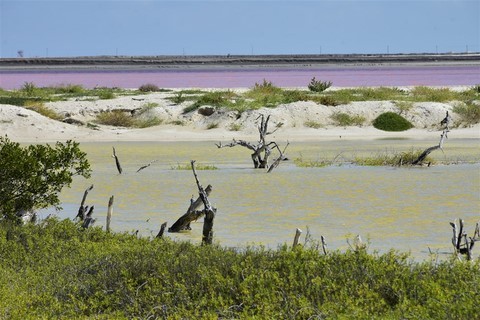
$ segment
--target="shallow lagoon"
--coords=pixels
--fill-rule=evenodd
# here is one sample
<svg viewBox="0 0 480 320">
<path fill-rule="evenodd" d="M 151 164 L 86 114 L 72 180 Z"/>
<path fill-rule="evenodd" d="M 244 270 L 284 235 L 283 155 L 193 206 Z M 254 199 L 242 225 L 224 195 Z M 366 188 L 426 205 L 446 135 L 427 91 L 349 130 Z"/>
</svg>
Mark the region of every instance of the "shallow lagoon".
<svg viewBox="0 0 480 320">
<path fill-rule="evenodd" d="M 111 195 L 115 196 L 112 230 L 117 231 L 138 231 L 143 236 L 155 236 L 164 221 L 170 226 L 187 210 L 191 196 L 198 194 L 191 170 L 171 170 L 178 164 L 187 164 L 192 158 L 201 164 L 215 165 L 219 170 L 198 171 L 200 181 L 205 187 L 212 183 L 213 191 L 209 199 L 218 209 L 214 227 L 214 240 L 224 246 L 245 246 L 249 244 L 261 244 L 273 248 L 284 243 L 291 243 L 297 227 L 303 230 L 302 242 L 307 226 L 313 239 L 319 240 L 321 236 L 325 237 L 329 248 L 343 250 L 348 247 L 346 240 L 360 234 L 365 241 L 369 241 L 370 250 L 386 251 L 392 248 L 401 251 L 410 251 L 415 258 L 427 258 L 429 249 L 441 253 L 451 252 L 451 228 L 448 223 L 458 217 L 466 220 L 467 232 L 472 234 L 475 223 L 480 220 L 480 182 L 479 143 L 478 139 L 460 140 L 451 139 L 444 144 L 444 153 L 437 151 L 431 154 L 441 164 L 428 168 L 360 167 L 348 163 L 353 157 L 393 151 L 407 151 L 413 148 L 423 149 L 439 142 L 435 141 L 400 140 L 300 142 L 291 143 L 286 152 L 290 160 L 300 157 L 311 160 L 337 159 L 338 164 L 322 168 L 299 168 L 291 161 L 284 162 L 269 175 L 265 171 L 252 169 L 249 150 L 241 147 L 217 149 L 213 142 L 142 142 L 82 143 L 81 148 L 87 152 L 93 171 L 92 177 L 88 180 L 77 178 L 69 189 L 65 189 L 60 196 L 64 210 L 56 214 L 63 218 L 75 218 L 84 190 L 93 183 L 95 188 L 88 194 L 87 205 L 94 205 L 98 225 L 104 225 L 108 200 Z M 192 231 L 179 234 L 167 233 L 167 237 L 200 243 L 203 218 L 192 225 Z M 112 156 L 112 145 L 116 148 L 125 174 L 118 175 Z M 137 174 L 137 169 L 153 160 L 159 160 Z M 40 215 L 44 217 L 54 211 L 45 209 Z M 442 165 L 446 161 L 463 163 L 452 165 Z"/>
</svg>

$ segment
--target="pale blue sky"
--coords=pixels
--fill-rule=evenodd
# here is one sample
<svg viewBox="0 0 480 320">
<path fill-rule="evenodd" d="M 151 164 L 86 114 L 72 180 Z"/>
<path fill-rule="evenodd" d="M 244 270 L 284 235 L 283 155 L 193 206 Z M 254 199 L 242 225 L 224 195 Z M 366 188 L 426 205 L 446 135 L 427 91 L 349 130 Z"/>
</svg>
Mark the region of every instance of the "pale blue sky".
<svg viewBox="0 0 480 320">
<path fill-rule="evenodd" d="M 276 1 L 205 1 L 201 0 L 189 1 L 130 1 L 88 0 L 78 1 L 62 0 L 52 1 L 0 0 L 0 57 L 16 57 L 19 50 L 23 50 L 25 57 L 112 55 L 158 55 L 267 54 L 404 53 L 480 51 L 480 1 L 443 0 L 403 1 L 386 0 L 380 1 L 350 1 L 338 0 L 296 1 L 292 0 Z"/>
</svg>

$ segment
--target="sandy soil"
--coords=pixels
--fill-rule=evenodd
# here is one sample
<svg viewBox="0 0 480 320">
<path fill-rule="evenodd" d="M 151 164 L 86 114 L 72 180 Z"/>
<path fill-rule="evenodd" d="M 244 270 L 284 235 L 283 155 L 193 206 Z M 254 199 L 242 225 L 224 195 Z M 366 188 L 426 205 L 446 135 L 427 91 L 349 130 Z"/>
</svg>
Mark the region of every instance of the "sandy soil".
<svg viewBox="0 0 480 320">
<path fill-rule="evenodd" d="M 398 137 L 416 139 L 433 139 L 440 136 L 440 122 L 445 116 L 447 110 L 451 112 L 454 123 L 459 121 L 459 116 L 452 112 L 453 104 L 427 102 L 415 103 L 411 109 L 403 115 L 414 124 L 415 128 L 402 132 L 384 132 L 376 129 L 370 124 L 379 114 L 388 111 L 400 112 L 394 102 L 386 101 L 356 102 L 335 107 L 321 105 L 311 102 L 299 102 L 281 105 L 276 108 L 265 108 L 241 113 L 205 106 L 199 111 L 183 114 L 183 110 L 190 102 L 177 105 L 168 100 L 175 93 L 167 92 L 133 96 L 125 96 L 110 100 L 91 101 L 76 99 L 68 101 L 49 103 L 45 105 L 54 110 L 70 123 L 52 120 L 25 108 L 8 105 L 0 105 L 0 132 L 9 136 L 11 140 L 21 142 L 44 142 L 63 141 L 71 139 L 81 142 L 108 141 L 228 141 L 233 138 L 242 139 L 257 139 L 256 120 L 260 114 L 271 115 L 270 128 L 279 128 L 270 138 L 280 141 L 310 141 L 333 140 L 341 138 L 363 140 Z M 153 103 L 157 105 L 140 115 L 147 118 L 155 116 L 163 120 L 163 125 L 142 129 L 137 129 L 96 125 L 92 125 L 97 113 L 119 109 L 138 113 L 145 105 Z M 336 127 L 331 117 L 336 112 L 343 112 L 352 115 L 359 115 L 365 118 L 365 124 L 360 127 Z M 452 129 L 451 137 L 480 139 L 480 124 L 471 127 Z M 316 129 L 309 127 L 308 123 L 319 124 L 320 128 Z M 214 112 L 210 115 L 202 115 L 210 112 Z"/>
</svg>

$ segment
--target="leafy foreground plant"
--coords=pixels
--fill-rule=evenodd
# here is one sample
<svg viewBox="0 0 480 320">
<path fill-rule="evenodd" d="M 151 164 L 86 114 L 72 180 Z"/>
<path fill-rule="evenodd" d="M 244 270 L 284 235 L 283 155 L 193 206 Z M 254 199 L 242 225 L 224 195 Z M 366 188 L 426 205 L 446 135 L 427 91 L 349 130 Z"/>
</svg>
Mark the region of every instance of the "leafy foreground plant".
<svg viewBox="0 0 480 320">
<path fill-rule="evenodd" d="M 437 263 L 429 262 L 413 263 L 406 254 L 391 252 L 384 254 L 369 254 L 364 249 L 339 252 L 320 253 L 315 245 L 291 248 L 284 245 L 276 250 L 250 247 L 238 250 L 216 246 L 203 246 L 163 239 L 150 240 L 125 233 L 107 233 L 98 228 L 83 229 L 69 220 L 48 219 L 39 224 L 22 226 L 0 223 L 0 276 L 0 319 L 64 318 L 121 319 L 143 318 L 184 319 L 204 319 L 231 318 L 246 319 L 323 319 L 327 318 L 384 319 L 475 319 L 478 315 L 480 284 L 480 263 L 478 259 L 470 262 L 461 262 L 455 259 Z"/>
<path fill-rule="evenodd" d="M 57 142 L 54 147 L 47 145 L 30 145 L 23 148 L 17 143 L 11 141 L 6 137 L 0 137 L 0 219 L 17 220 L 17 213 L 22 210 L 26 211 L 53 206 L 58 206 L 60 202 L 58 196 L 63 187 L 70 186 L 73 176 L 78 175 L 88 178 L 91 172 L 89 163 L 86 158 L 86 154 L 79 149 L 79 144 L 71 141 L 64 143 Z"/>
</svg>

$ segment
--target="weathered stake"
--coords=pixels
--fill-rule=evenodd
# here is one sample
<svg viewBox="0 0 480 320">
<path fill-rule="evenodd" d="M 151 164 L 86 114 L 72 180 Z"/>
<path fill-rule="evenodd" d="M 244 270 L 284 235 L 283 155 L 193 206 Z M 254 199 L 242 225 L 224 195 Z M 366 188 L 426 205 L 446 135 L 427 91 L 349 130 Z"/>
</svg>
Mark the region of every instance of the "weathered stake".
<svg viewBox="0 0 480 320">
<path fill-rule="evenodd" d="M 157 234 L 156 238 L 162 238 L 166 227 L 167 226 L 167 222 L 164 222 L 161 226 L 159 233 Z"/>
</svg>

